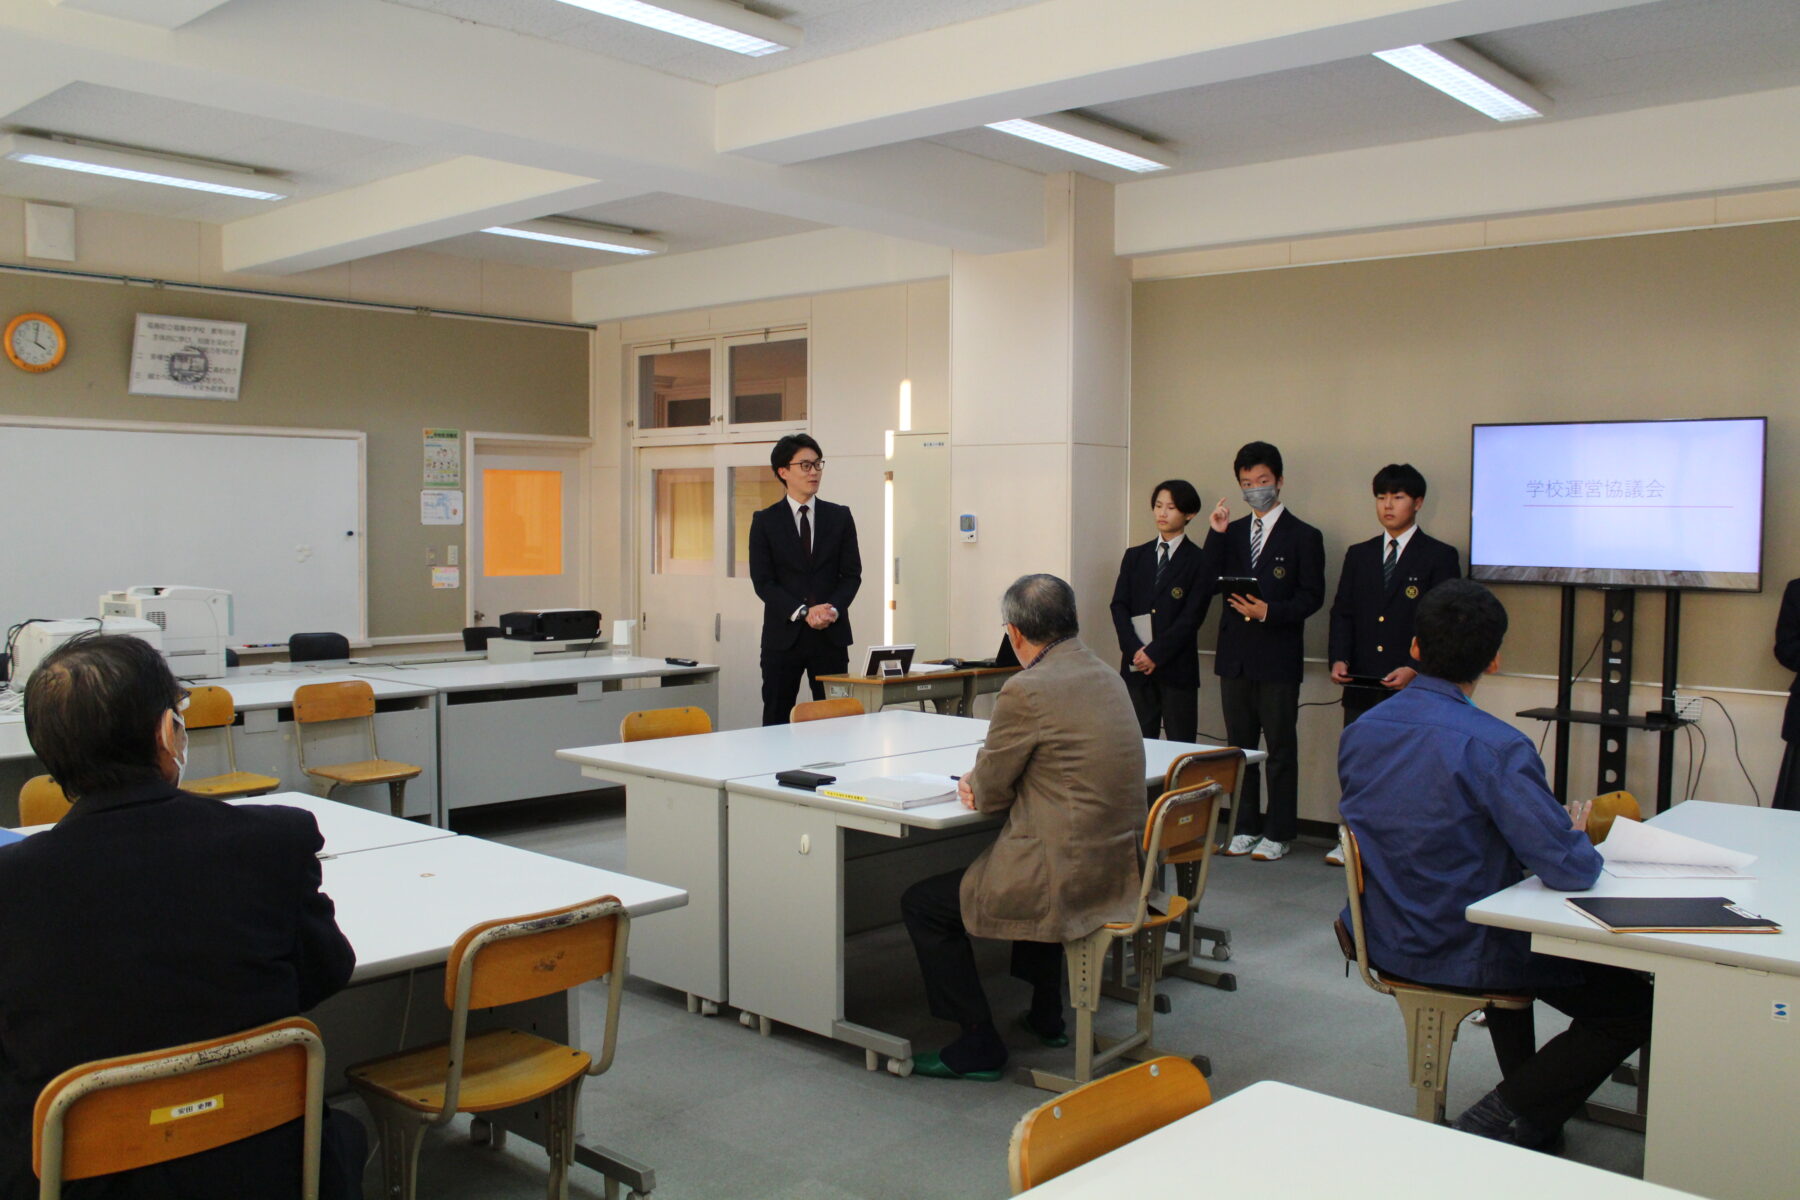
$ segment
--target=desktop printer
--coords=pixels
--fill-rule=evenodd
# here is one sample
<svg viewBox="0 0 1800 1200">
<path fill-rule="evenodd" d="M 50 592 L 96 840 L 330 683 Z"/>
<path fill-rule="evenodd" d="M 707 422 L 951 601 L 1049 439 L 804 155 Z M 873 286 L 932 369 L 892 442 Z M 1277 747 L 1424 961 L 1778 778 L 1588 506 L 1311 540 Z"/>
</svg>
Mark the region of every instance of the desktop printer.
<svg viewBox="0 0 1800 1200">
<path fill-rule="evenodd" d="M 232 594 L 222 589 L 184 585 L 141 585 L 101 594 L 99 603 L 101 617 L 132 617 L 151 623 L 161 631 L 161 648 L 173 674 L 184 679 L 222 678 L 225 674 L 225 644 L 233 629 Z"/>
<path fill-rule="evenodd" d="M 599 634 L 601 615 L 598 611 L 589 609 L 556 608 L 518 611 L 501 614 L 499 621 L 503 636 L 508 639 L 534 641 L 571 641 L 596 639 Z"/>
<path fill-rule="evenodd" d="M 160 651 L 164 648 L 162 630 L 153 622 L 124 616 L 105 616 L 98 618 L 27 621 L 18 628 L 12 640 L 10 688 L 23 693 L 30 675 L 51 652 L 80 634 L 130 635 L 141 638 Z"/>
</svg>

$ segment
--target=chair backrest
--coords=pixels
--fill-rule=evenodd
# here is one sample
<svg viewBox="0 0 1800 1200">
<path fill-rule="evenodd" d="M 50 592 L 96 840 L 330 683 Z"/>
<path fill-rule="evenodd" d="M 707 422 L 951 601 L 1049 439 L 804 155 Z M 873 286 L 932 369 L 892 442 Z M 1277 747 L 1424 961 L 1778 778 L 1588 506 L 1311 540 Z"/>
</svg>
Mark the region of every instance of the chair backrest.
<svg viewBox="0 0 1800 1200">
<path fill-rule="evenodd" d="M 1344 858 L 1344 870 L 1349 911 L 1351 919 L 1349 946 L 1342 946 L 1347 956 L 1355 962 L 1364 981 L 1369 987 L 1384 994 L 1392 994 L 1392 987 L 1382 982 L 1371 968 L 1367 948 L 1362 899 L 1366 887 L 1359 842 L 1347 825 L 1340 828 L 1340 843 Z"/>
<path fill-rule="evenodd" d="M 703 709 L 688 706 L 643 710 L 627 714 L 621 721 L 619 739 L 623 742 L 629 742 L 712 732 L 711 719 Z"/>
<path fill-rule="evenodd" d="M 288 641 L 289 659 L 294 662 L 334 659 L 347 659 L 349 655 L 349 644 L 346 636 L 333 632 L 309 632 L 292 634 Z"/>
<path fill-rule="evenodd" d="M 1148 915 L 1148 903 L 1171 849 L 1180 850 L 1200 843 L 1200 839 L 1212 836 L 1221 791 L 1215 782 L 1202 781 L 1190 787 L 1164 793 L 1153 803 L 1145 825 L 1143 840 L 1145 859 L 1135 913 L 1129 931 L 1134 934 L 1143 927 Z"/>
<path fill-rule="evenodd" d="M 790 714 L 790 721 L 795 723 L 848 716 L 864 715 L 865 710 L 861 701 L 853 697 L 839 697 L 828 699 L 801 702 L 793 707 Z"/>
<path fill-rule="evenodd" d="M 618 898 L 609 895 L 538 913 L 483 922 L 464 931 L 451 948 L 446 965 L 444 1001 L 452 1013 L 449 1052 L 453 1072 L 447 1081 L 443 1113 L 455 1112 L 469 1010 L 521 1002 L 561 992 L 601 977 L 608 977 L 609 990 L 603 1046 L 587 1073 L 596 1075 L 609 1068 L 616 1045 L 618 1013 L 626 967 L 630 920 Z"/>
<path fill-rule="evenodd" d="M 26 826 L 58 823 L 73 806 L 61 787 L 48 773 L 30 778 L 23 786 L 18 798 L 20 824 Z"/>
<path fill-rule="evenodd" d="M 372 686 L 364 680 L 342 680 L 333 682 L 303 685 L 294 690 L 292 705 L 295 722 L 304 724 L 365 717 L 372 718 L 376 710 Z"/>
<path fill-rule="evenodd" d="M 95 1061 L 66 1070 L 43 1089 L 36 1104 L 33 1126 L 33 1167 L 44 1182 L 44 1195 L 60 1196 L 62 1181 L 93 1177 L 169 1161 L 250 1137 L 298 1118 L 306 1118 L 301 1173 L 304 1198 L 317 1197 L 326 1054 L 316 1026 L 297 1016 L 230 1036 L 144 1053 Z"/>
<path fill-rule="evenodd" d="M 1218 747 L 1212 749 L 1186 753 L 1178 756 L 1166 770 L 1163 791 L 1169 791 L 1190 785 L 1202 779 L 1210 779 L 1218 784 L 1227 798 L 1235 799 L 1248 753 L 1242 747 Z"/>
<path fill-rule="evenodd" d="M 235 710 L 233 698 L 228 690 L 218 686 L 194 686 L 189 691 L 189 703 L 182 715 L 186 728 L 190 730 L 212 728 L 231 725 L 235 720 Z"/>
<path fill-rule="evenodd" d="M 1081 1085 L 1025 1113 L 1013 1130 L 1007 1159 L 1014 1196 L 1208 1105 L 1212 1098 L 1206 1079 L 1191 1061 L 1171 1056 L 1154 1059 Z"/>
<path fill-rule="evenodd" d="M 462 643 L 465 651 L 485 651 L 489 642 L 493 637 L 502 636 L 503 630 L 497 626 L 471 626 L 462 629 Z"/>
<path fill-rule="evenodd" d="M 1641 808 L 1635 796 L 1627 791 L 1619 790 L 1597 796 L 1592 802 L 1586 830 L 1592 844 L 1598 845 L 1606 839 L 1616 818 L 1622 816 L 1635 820 L 1641 820 Z"/>
</svg>

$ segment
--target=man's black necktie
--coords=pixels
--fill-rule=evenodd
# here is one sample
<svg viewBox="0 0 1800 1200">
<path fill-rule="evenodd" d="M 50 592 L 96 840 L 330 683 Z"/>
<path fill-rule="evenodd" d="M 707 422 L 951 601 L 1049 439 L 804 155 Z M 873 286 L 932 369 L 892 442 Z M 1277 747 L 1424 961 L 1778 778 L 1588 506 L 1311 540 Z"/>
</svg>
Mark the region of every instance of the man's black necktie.
<svg viewBox="0 0 1800 1200">
<path fill-rule="evenodd" d="M 1162 580 L 1168 566 L 1169 558 L 1169 544 L 1165 541 L 1159 541 L 1159 557 L 1153 584 L 1154 589 L 1160 591 Z"/>
<path fill-rule="evenodd" d="M 812 531 L 808 511 L 809 506 L 802 504 L 799 509 L 799 533 L 804 552 L 810 562 L 813 546 Z"/>
<path fill-rule="evenodd" d="M 1387 552 L 1383 564 L 1384 589 L 1391 586 L 1397 559 L 1397 550 L 1398 544 L 1397 539 L 1389 538 Z"/>
</svg>

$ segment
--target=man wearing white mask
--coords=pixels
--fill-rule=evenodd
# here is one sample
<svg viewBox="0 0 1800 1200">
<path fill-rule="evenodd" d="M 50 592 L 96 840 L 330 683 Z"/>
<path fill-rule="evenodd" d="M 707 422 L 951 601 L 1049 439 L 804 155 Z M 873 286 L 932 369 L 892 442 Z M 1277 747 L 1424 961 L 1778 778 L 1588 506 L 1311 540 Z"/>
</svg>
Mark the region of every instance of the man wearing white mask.
<svg viewBox="0 0 1800 1200">
<path fill-rule="evenodd" d="M 189 746 L 181 712 L 188 698 L 156 648 L 134 637 L 90 636 L 72 640 L 43 659 L 25 686 L 25 720 L 31 747 L 74 804 L 57 825 L 0 851 L 0 1014 L 0 1199 L 36 1197 L 31 1147 L 33 1104 L 46 1082 L 76 1064 L 236 1033 L 310 1009 L 347 983 L 355 955 L 336 923 L 333 902 L 320 891 L 322 839 L 311 812 L 281 805 L 232 805 L 179 790 Z M 85 1182 L 110 1200 L 279 1200 L 300 1195 L 300 1120 L 212 1150 Z M 320 1195 L 332 1200 L 360 1197 L 367 1137 L 355 1118 L 327 1110 Z"/>
<path fill-rule="evenodd" d="M 1267 751 L 1268 802 L 1266 818 L 1260 802 L 1260 769 L 1250 767 L 1239 791 L 1235 834 L 1225 852 L 1271 862 L 1284 856 L 1297 831 L 1297 706 L 1302 676 L 1304 621 L 1322 607 L 1325 591 L 1323 538 L 1320 531 L 1286 510 L 1278 497 L 1284 480 L 1281 452 L 1270 443 L 1254 441 L 1241 448 L 1233 465 L 1249 514 L 1231 522 L 1229 505 L 1222 498 L 1209 517 L 1211 530 L 1202 549 L 1212 578 L 1255 578 L 1255 596 L 1248 584 L 1219 583 L 1223 598 L 1215 663 L 1228 741 L 1251 750 L 1264 741 Z"/>
</svg>

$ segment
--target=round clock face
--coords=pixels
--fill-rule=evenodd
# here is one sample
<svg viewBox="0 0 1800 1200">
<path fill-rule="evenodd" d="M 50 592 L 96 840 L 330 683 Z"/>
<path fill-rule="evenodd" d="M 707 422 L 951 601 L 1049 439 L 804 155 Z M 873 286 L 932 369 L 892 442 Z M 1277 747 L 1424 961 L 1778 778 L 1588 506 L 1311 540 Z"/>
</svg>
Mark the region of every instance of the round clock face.
<svg viewBox="0 0 1800 1200">
<path fill-rule="evenodd" d="M 60 363 L 66 348 L 66 341 L 61 327 L 48 317 L 38 314 L 26 314 L 14 320 L 6 329 L 4 348 L 8 357 L 19 367 L 28 371 L 46 371 Z"/>
</svg>

